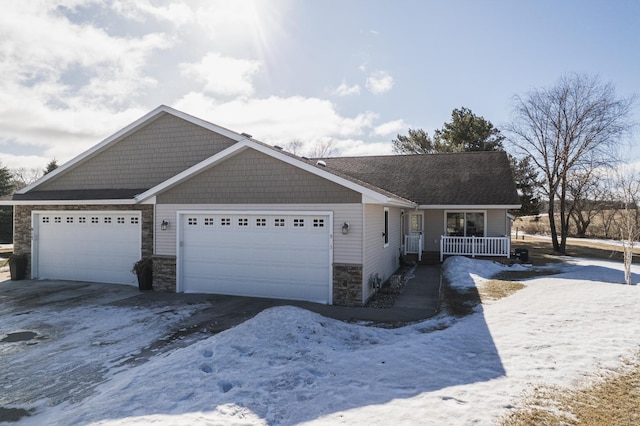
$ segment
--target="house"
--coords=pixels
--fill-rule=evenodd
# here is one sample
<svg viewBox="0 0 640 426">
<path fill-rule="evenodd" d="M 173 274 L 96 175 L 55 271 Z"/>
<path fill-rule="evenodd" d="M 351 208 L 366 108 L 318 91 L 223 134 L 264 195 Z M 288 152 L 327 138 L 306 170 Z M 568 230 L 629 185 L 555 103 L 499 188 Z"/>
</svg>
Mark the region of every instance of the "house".
<svg viewBox="0 0 640 426">
<path fill-rule="evenodd" d="M 165 291 L 227 294 L 287 299 L 360 307 L 373 295 L 376 285 L 394 273 L 399 266 L 401 254 L 427 251 L 469 254 L 509 255 L 509 209 L 520 207 L 506 154 L 494 152 L 430 155 L 332 158 L 319 161 L 306 159 L 165 106 L 161 106 L 14 195 L 14 252 L 30 254 L 30 276 L 35 279 L 60 279 L 136 285 L 131 265 L 142 257 L 154 257 L 154 288 Z M 489 246 L 498 241 L 490 253 L 480 248 Z"/>
</svg>

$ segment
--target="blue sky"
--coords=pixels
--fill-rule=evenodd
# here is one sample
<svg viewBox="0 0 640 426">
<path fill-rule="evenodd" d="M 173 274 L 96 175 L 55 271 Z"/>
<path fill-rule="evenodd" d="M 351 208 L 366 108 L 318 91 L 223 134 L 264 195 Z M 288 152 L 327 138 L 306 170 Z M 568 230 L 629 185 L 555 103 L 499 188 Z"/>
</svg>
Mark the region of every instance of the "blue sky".
<svg viewBox="0 0 640 426">
<path fill-rule="evenodd" d="M 640 28 L 640 2 L 630 0 L 602 1 L 493 1 L 271 0 L 267 1 L 87 0 L 4 1 L 0 27 L 0 162 L 7 167 L 42 167 L 51 159 L 66 161 L 163 103 L 239 132 L 248 132 L 261 141 L 282 145 L 293 140 L 302 141 L 304 150 L 331 139 L 340 155 L 391 154 L 391 139 L 411 128 L 422 128 L 431 133 L 449 120 L 452 109 L 465 106 L 499 126 L 509 121 L 513 95 L 552 85 L 566 72 L 597 74 L 603 81 L 614 83 L 621 98 L 640 92 Z M 640 122 L 640 106 L 636 106 L 633 119 Z M 640 158 L 640 149 L 634 148 L 629 157 Z"/>
</svg>

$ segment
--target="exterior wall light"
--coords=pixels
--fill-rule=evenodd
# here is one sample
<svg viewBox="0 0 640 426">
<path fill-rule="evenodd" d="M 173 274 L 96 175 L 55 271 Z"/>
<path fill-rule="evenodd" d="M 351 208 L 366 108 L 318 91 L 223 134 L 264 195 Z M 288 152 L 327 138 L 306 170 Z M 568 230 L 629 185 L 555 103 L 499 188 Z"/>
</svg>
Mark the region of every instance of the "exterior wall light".
<svg viewBox="0 0 640 426">
<path fill-rule="evenodd" d="M 162 231 L 166 231 L 167 230 L 169 225 L 169 221 L 165 220 L 164 219 L 161 223 L 161 229 Z"/>
<path fill-rule="evenodd" d="M 347 235 L 349 232 L 350 224 L 346 222 L 342 225 L 342 234 Z"/>
</svg>

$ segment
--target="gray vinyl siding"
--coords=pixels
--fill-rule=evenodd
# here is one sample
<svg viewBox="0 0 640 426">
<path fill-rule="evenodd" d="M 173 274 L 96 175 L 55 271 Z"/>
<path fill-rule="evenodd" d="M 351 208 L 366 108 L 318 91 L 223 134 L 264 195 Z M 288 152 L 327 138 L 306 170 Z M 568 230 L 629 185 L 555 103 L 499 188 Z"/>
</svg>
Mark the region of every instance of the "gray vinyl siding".
<svg viewBox="0 0 640 426">
<path fill-rule="evenodd" d="M 445 210 L 425 210 L 425 251 L 439 251 L 440 247 L 440 236 L 445 233 Z M 480 211 L 486 211 L 486 226 L 485 235 L 488 237 L 499 237 L 507 235 L 508 220 L 506 214 L 506 210 L 502 209 L 489 209 Z M 467 211 L 475 209 L 461 209 L 460 211 Z M 458 211 L 454 209 L 447 209 L 446 211 Z"/>
<path fill-rule="evenodd" d="M 199 162 L 233 145 L 235 141 L 169 114 L 164 114 L 137 131 L 82 162 L 59 176 L 41 185 L 38 190 L 66 190 L 114 188 L 127 189 L 150 188 L 177 174 Z"/>
<path fill-rule="evenodd" d="M 269 211 L 284 210 L 307 211 L 333 211 L 333 233 L 334 237 L 333 252 L 333 263 L 362 264 L 362 243 L 363 235 L 362 212 L 363 204 L 345 204 L 264 204 L 242 205 L 220 204 L 216 205 L 210 204 L 156 204 L 155 227 L 155 255 L 176 256 L 176 225 L 177 211 L 245 210 L 250 211 Z M 343 235 L 341 229 L 344 222 L 350 223 L 350 229 L 348 235 Z M 170 225 L 167 230 L 162 231 L 159 224 L 164 220 L 170 221 Z"/>
<path fill-rule="evenodd" d="M 364 221 L 365 225 L 364 242 L 364 257 L 365 259 L 363 269 L 363 297 L 365 302 L 370 297 L 373 291 L 369 283 L 370 277 L 376 274 L 380 277 L 383 282 L 389 278 L 399 267 L 399 261 L 401 234 L 400 213 L 400 209 L 391 207 L 389 209 L 389 245 L 384 248 L 384 206 L 369 204 L 364 206 Z"/>
<path fill-rule="evenodd" d="M 360 203 L 362 198 L 361 194 L 284 162 L 252 149 L 246 150 L 202 172 L 183 183 L 172 188 L 157 196 L 158 204 L 185 204 L 198 203 L 221 204 L 289 204 L 352 203 Z"/>
</svg>

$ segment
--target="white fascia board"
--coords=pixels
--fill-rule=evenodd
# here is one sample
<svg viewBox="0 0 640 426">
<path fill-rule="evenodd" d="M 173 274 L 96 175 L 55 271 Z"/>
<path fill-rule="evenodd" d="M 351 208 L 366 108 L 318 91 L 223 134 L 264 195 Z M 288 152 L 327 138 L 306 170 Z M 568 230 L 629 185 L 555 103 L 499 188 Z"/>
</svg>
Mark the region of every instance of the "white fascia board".
<svg viewBox="0 0 640 426">
<path fill-rule="evenodd" d="M 167 113 L 204 128 L 222 135 L 236 141 L 240 141 L 247 138 L 245 136 L 182 112 L 174 109 L 165 105 L 161 105 L 142 117 L 103 140 L 96 145 L 85 151 L 33 183 L 16 192 L 19 194 L 23 194 L 71 168 L 81 162 L 92 157 L 111 145 L 116 143 L 158 117 L 161 113 Z"/>
<path fill-rule="evenodd" d="M 501 209 L 517 209 L 521 208 L 521 205 L 419 205 L 417 209 L 432 210 L 440 209 L 453 210 L 474 210 Z"/>
<path fill-rule="evenodd" d="M 0 205 L 109 205 L 113 204 L 120 205 L 133 205 L 138 203 L 135 199 L 102 199 L 98 200 L 16 200 L 0 201 Z"/>
<path fill-rule="evenodd" d="M 415 203 L 407 200 L 399 199 L 388 197 L 382 202 L 380 200 L 367 197 L 363 195 L 362 204 L 375 204 L 388 206 L 395 207 L 412 208 L 416 208 L 419 206 Z"/>
</svg>

